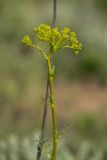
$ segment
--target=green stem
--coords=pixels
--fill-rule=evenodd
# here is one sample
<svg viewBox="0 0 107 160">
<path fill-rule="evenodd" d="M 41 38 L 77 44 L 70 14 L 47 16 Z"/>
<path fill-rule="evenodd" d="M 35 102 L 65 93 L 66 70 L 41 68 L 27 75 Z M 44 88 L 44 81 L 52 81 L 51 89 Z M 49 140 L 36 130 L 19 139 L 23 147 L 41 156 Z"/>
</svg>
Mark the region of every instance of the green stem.
<svg viewBox="0 0 107 160">
<path fill-rule="evenodd" d="M 51 70 L 52 72 L 51 59 L 49 56 L 47 60 L 48 64 L 48 71 L 49 75 L 48 73 L 49 77 L 50 89 L 50 106 L 52 114 L 52 118 L 53 128 L 53 146 L 52 151 L 51 160 L 56 160 L 56 154 L 58 139 L 58 133 L 57 128 L 56 117 L 55 106 L 53 94 L 53 78 L 54 74 L 53 76 Z"/>
<path fill-rule="evenodd" d="M 46 60 L 48 59 L 47 55 L 45 53 L 38 45 L 32 45 L 34 44 L 30 45 L 33 47 L 37 50 L 43 55 Z"/>
</svg>

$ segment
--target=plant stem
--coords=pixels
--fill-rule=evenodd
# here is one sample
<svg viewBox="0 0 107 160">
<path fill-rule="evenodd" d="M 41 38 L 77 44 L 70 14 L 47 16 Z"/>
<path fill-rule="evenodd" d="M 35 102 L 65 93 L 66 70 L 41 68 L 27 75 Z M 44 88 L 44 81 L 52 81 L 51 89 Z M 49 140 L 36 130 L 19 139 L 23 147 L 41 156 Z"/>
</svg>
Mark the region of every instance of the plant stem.
<svg viewBox="0 0 107 160">
<path fill-rule="evenodd" d="M 34 45 L 32 44 L 31 46 L 35 48 L 37 49 L 35 50 L 38 50 L 44 57 L 46 60 L 48 58 L 44 51 L 39 47 L 40 46 Z"/>
<path fill-rule="evenodd" d="M 49 56 L 47 62 L 48 60 L 48 73 L 49 77 L 50 89 L 50 106 L 52 114 L 52 118 L 53 128 L 53 146 L 52 151 L 51 160 L 56 160 L 56 152 L 58 140 L 58 135 L 57 128 L 56 117 L 55 106 L 53 94 L 53 76 L 55 75 L 52 75 L 51 70 L 52 72 L 51 59 Z"/>
<path fill-rule="evenodd" d="M 47 77 L 46 93 L 45 98 L 45 100 L 44 109 L 42 122 L 41 133 L 39 141 L 37 148 L 37 160 L 40 160 L 41 158 L 42 150 L 44 142 L 45 132 L 46 125 L 47 111 L 48 107 L 47 103 L 48 95 L 49 85 L 49 81 Z"/>
<path fill-rule="evenodd" d="M 40 160 L 41 158 L 42 150 L 44 142 L 44 140 L 45 134 L 44 136 L 45 132 L 46 124 L 47 115 L 48 107 L 47 103 L 49 88 L 49 77 L 48 79 L 49 75 L 47 75 L 47 83 L 46 88 L 45 101 L 43 115 L 42 124 L 40 137 L 37 148 L 37 155 L 36 160 Z M 54 28 L 55 27 L 57 14 L 56 13 L 57 4 L 57 0 L 53 0 L 53 17 L 52 28 Z M 53 61 L 51 58 L 51 67 L 53 62 Z"/>
<path fill-rule="evenodd" d="M 56 24 L 57 12 L 57 0 L 53 0 L 54 4 L 53 2 L 53 17 L 52 28 L 54 28 Z"/>
</svg>

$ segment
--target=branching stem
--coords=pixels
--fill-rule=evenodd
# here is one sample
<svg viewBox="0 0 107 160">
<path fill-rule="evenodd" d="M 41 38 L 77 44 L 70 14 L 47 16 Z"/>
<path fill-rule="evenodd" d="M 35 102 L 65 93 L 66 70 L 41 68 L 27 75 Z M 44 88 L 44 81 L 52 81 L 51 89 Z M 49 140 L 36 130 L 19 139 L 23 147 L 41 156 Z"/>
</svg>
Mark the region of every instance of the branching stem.
<svg viewBox="0 0 107 160">
<path fill-rule="evenodd" d="M 46 60 L 48 59 L 47 55 L 46 54 L 38 45 L 32 45 L 34 44 L 30 45 L 33 47 L 43 55 Z"/>
</svg>

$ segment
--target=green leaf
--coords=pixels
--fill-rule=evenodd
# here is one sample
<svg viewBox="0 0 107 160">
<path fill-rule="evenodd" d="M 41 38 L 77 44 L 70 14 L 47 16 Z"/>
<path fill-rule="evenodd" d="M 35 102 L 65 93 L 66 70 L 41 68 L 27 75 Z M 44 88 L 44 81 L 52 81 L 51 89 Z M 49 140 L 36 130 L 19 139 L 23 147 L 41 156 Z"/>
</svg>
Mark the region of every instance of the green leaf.
<svg viewBox="0 0 107 160">
<path fill-rule="evenodd" d="M 53 76 L 55 72 L 55 65 L 53 65 L 51 71 L 51 76 Z"/>
</svg>

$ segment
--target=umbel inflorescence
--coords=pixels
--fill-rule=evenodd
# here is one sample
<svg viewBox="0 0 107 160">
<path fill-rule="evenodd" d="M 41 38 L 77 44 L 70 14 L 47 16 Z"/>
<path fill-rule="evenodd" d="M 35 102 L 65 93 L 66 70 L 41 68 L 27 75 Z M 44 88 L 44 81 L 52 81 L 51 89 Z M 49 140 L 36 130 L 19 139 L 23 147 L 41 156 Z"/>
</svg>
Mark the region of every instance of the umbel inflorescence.
<svg viewBox="0 0 107 160">
<path fill-rule="evenodd" d="M 36 35 L 39 40 L 48 42 L 49 43 L 51 48 L 51 52 L 54 53 L 58 50 L 64 48 L 70 48 L 72 49 L 74 53 L 78 54 L 81 49 L 82 49 L 82 45 L 79 41 L 76 35 L 76 33 L 71 30 L 69 29 L 71 28 L 66 27 L 60 31 L 57 27 L 53 28 L 51 28 L 51 26 L 45 24 L 41 24 L 36 28 L 34 28 L 34 31 Z M 26 37 L 25 35 L 22 41 L 22 43 L 28 46 L 31 46 L 37 48 L 35 49 L 40 49 L 40 48 L 38 44 L 33 44 L 32 39 L 28 36 L 30 35 L 26 35 Z"/>
</svg>

